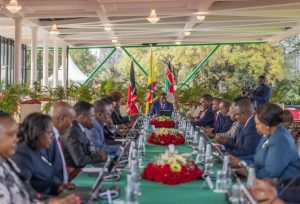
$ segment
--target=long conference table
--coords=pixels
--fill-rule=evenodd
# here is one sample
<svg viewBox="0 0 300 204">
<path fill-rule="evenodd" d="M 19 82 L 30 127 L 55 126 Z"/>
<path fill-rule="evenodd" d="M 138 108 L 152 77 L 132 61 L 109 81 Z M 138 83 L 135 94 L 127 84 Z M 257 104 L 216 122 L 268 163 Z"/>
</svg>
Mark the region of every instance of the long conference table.
<svg viewBox="0 0 300 204">
<path fill-rule="evenodd" d="M 173 186 L 167 185 L 146 180 L 141 177 L 140 184 L 141 194 L 138 199 L 139 204 L 201 204 L 199 203 L 208 204 L 223 204 L 228 202 L 224 193 L 215 193 L 206 186 L 206 188 L 202 188 L 205 180 L 201 179 L 191 182 L 180 184 Z M 142 165 L 145 166 L 156 156 L 164 152 L 169 147 L 157 146 L 159 145 L 146 144 L 146 153 L 143 159 Z M 109 187 L 115 185 L 120 186 L 120 195 L 117 200 L 126 200 L 126 194 L 125 190 L 126 184 L 126 174 L 128 173 L 128 169 L 122 170 L 121 180 L 114 182 L 104 182 L 104 187 Z M 92 187 L 96 179 L 96 177 L 91 176 L 86 173 L 82 172 L 75 178 L 74 183 L 79 187 Z M 192 150 L 184 144 L 175 146 L 177 151 L 178 149 L 178 153 L 190 153 Z M 214 169 L 218 169 L 221 167 L 217 164 Z M 101 200 L 101 203 L 107 203 L 107 201 Z M 140 168 L 140 172 L 141 174 L 144 168 Z M 200 166 L 201 170 L 205 167 Z"/>
</svg>

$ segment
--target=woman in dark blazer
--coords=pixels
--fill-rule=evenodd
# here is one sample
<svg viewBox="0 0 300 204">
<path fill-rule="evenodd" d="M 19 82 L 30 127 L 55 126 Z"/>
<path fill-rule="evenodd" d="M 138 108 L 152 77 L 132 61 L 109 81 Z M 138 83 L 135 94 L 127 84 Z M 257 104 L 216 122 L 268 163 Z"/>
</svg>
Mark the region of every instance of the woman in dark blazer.
<svg viewBox="0 0 300 204">
<path fill-rule="evenodd" d="M 7 113 L 0 111 L 0 203 L 3 204 L 9 203 L 20 204 L 44 204 L 48 203 L 65 204 L 77 204 L 81 203 L 79 197 L 73 194 L 63 198 L 51 198 L 47 200 L 39 195 L 39 197 L 31 187 L 27 181 L 22 175 L 22 170 L 18 168 L 11 158 L 15 153 L 17 145 L 17 140 L 18 126 L 12 117 Z"/>
<path fill-rule="evenodd" d="M 42 194 L 53 195 L 57 194 L 63 191 L 64 189 L 69 187 L 72 188 L 72 185 L 68 184 L 57 183 L 55 177 L 54 169 L 50 161 L 48 161 L 47 156 L 43 150 L 49 147 L 52 141 L 53 133 L 53 124 L 50 116 L 40 113 L 32 113 L 26 117 L 20 128 L 18 138 L 19 136 L 19 142 L 16 153 L 13 159 L 21 170 L 22 175 L 28 180 L 30 181 L 32 187 L 38 192 Z"/>
</svg>

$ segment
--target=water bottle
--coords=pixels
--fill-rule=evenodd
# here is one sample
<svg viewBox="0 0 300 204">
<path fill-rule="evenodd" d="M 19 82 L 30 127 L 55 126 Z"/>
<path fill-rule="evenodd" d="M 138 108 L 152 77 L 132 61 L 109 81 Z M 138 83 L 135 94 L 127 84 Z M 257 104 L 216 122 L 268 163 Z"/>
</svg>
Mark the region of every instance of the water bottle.
<svg viewBox="0 0 300 204">
<path fill-rule="evenodd" d="M 248 167 L 247 183 L 247 188 L 251 187 L 255 185 L 256 176 L 255 172 L 255 168 L 253 167 Z"/>
</svg>

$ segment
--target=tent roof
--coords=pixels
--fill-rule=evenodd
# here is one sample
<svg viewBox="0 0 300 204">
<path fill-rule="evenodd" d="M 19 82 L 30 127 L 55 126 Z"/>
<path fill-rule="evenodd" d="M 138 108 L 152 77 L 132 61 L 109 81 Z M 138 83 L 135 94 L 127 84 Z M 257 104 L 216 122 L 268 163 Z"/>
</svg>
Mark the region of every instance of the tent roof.
<svg viewBox="0 0 300 204">
<path fill-rule="evenodd" d="M 31 0 L 17 0 L 24 7 L 16 16 L 23 16 L 23 43 L 30 43 L 30 26 L 39 26 L 39 44 L 41 45 L 44 34 L 51 29 L 52 21 L 54 14 L 54 5 L 56 12 L 56 22 L 61 33 L 58 37 L 71 46 L 109 46 L 117 44 L 126 45 L 139 45 L 145 43 L 172 44 L 178 41 L 185 43 L 214 43 L 219 42 L 266 41 L 273 42 L 300 33 L 300 0 L 155 0 L 154 5 L 158 15 L 162 19 L 156 24 L 150 24 L 145 18 L 149 16 L 152 5 L 152 0 L 53 0 L 49 1 Z M 14 36 L 14 22 L 12 19 L 13 15 L 9 13 L 6 9 L 2 9 L 0 15 L 0 35 L 13 38 Z M 196 18 L 201 14 L 207 17 L 202 22 Z M 112 31 L 105 31 L 104 26 L 110 26 Z M 189 36 L 185 36 L 185 31 L 191 32 Z M 115 39 L 119 40 L 116 44 L 111 41 Z"/>
<path fill-rule="evenodd" d="M 77 66 L 74 62 L 71 56 L 69 54 L 68 59 L 69 64 L 68 67 L 68 80 L 75 82 L 83 83 L 87 78 L 87 76 L 83 73 L 82 72 Z M 62 73 L 63 75 L 62 65 L 58 70 L 58 79 L 60 85 L 61 83 L 63 78 Z M 53 77 L 53 75 L 52 74 L 49 78 L 49 81 L 52 81 Z"/>
</svg>

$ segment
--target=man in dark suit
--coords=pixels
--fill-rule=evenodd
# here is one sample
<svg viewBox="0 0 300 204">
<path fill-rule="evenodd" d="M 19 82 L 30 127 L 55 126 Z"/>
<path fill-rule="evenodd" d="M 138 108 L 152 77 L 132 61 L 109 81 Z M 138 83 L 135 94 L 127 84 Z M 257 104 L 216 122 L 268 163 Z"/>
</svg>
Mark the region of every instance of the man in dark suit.
<svg viewBox="0 0 300 204">
<path fill-rule="evenodd" d="M 209 135 L 213 135 L 217 133 L 223 133 L 228 131 L 231 127 L 233 123 L 229 115 L 229 109 L 231 105 L 231 103 L 230 102 L 226 100 L 222 100 L 219 104 L 219 115 L 222 116 L 222 120 L 220 121 L 216 121 L 219 123 L 213 128 L 206 128 L 206 133 Z"/>
<path fill-rule="evenodd" d="M 213 127 L 214 125 L 214 113 L 211 107 L 211 105 L 213 97 L 209 94 L 205 94 L 201 97 L 200 102 L 200 103 L 202 107 L 204 110 L 199 113 L 199 117 L 194 121 L 193 120 L 192 124 L 195 128 L 195 126 L 203 127 L 208 126 Z"/>
<path fill-rule="evenodd" d="M 106 102 L 103 100 L 97 100 L 94 104 L 95 114 L 95 118 L 92 123 L 93 127 L 89 130 L 87 135 L 90 141 L 94 146 L 95 144 L 95 149 L 103 151 L 107 154 L 116 154 L 120 147 L 121 143 L 115 144 L 108 144 L 105 138 L 103 125 L 109 120 L 110 116 L 110 110 L 107 106 Z"/>
<path fill-rule="evenodd" d="M 254 120 L 254 115 L 255 111 L 252 103 L 247 99 L 242 99 L 236 103 L 235 112 L 235 116 L 237 120 L 238 121 L 239 121 L 241 125 L 235 137 L 231 139 L 226 143 L 225 142 L 224 147 L 225 151 L 234 156 L 239 157 L 253 155 L 256 149 L 256 148 L 260 141 L 261 137 L 261 135 L 257 132 L 256 127 Z"/>
<path fill-rule="evenodd" d="M 51 106 L 49 115 L 51 116 L 53 123 L 54 127 L 53 129 L 54 135 L 51 145 L 50 143 L 50 147 L 45 150 L 45 155 L 47 155 L 47 159 L 52 163 L 56 177 L 54 178 L 58 178 L 61 183 L 68 183 L 68 175 L 67 168 L 63 152 L 63 148 L 61 140 L 61 135 L 68 133 L 68 132 L 72 126 L 72 123 L 75 116 L 75 113 L 71 105 L 66 102 L 60 101 L 55 103 Z"/>
<path fill-rule="evenodd" d="M 76 168 L 81 168 L 88 164 L 92 163 L 96 163 L 105 161 L 107 156 L 104 152 L 98 151 L 92 152 L 90 148 L 90 143 L 87 137 L 85 132 L 85 128 L 92 128 L 92 117 L 94 116 L 94 112 L 93 105 L 87 102 L 82 101 L 75 104 L 74 107 L 76 114 L 75 120 L 69 134 L 65 135 L 63 140 L 65 160 L 71 172 Z"/>
<path fill-rule="evenodd" d="M 174 109 L 173 104 L 168 102 L 167 100 L 166 93 L 161 93 L 160 100 L 161 101 L 155 101 L 151 106 L 150 110 L 149 115 L 159 115 L 160 113 L 160 111 L 171 110 L 169 111 L 174 111 Z"/>
<path fill-rule="evenodd" d="M 266 84 L 266 78 L 264 75 L 260 75 L 258 79 L 259 87 L 255 89 L 256 90 L 252 93 L 246 92 L 245 91 L 241 92 L 241 96 L 246 96 L 250 98 L 253 104 L 256 109 L 261 105 L 268 103 L 270 99 L 272 92 L 271 88 Z"/>
</svg>

